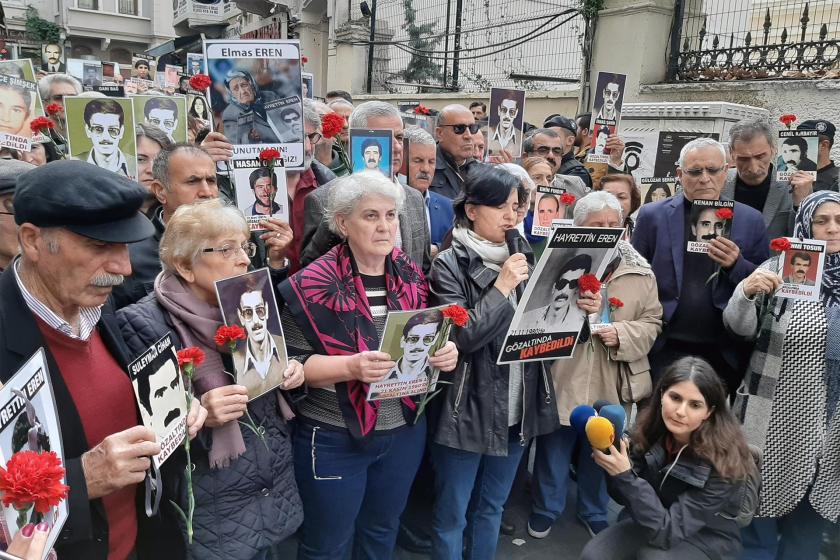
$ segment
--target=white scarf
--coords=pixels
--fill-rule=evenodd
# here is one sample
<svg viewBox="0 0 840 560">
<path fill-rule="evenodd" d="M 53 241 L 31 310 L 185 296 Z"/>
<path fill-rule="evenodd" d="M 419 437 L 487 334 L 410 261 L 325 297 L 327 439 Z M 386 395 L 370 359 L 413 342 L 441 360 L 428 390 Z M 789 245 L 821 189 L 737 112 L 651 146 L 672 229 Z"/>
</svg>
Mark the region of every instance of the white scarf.
<svg viewBox="0 0 840 560">
<path fill-rule="evenodd" d="M 452 233 L 453 239 L 458 241 L 476 253 L 480 256 L 485 266 L 496 271 L 500 271 L 503 264 L 510 256 L 506 242 L 492 242 L 487 240 L 480 236 L 470 229 L 458 226 L 454 228 Z"/>
</svg>

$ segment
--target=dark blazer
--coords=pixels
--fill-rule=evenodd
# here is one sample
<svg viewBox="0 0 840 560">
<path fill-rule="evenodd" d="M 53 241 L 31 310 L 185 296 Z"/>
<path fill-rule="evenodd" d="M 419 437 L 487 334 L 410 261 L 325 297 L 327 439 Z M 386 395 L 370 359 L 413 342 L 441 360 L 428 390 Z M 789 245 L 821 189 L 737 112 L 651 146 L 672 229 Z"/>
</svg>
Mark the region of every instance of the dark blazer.
<svg viewBox="0 0 840 560">
<path fill-rule="evenodd" d="M 429 233 L 426 222 L 423 198 L 418 191 L 405 185 L 400 185 L 406 195 L 403 207 L 399 214 L 399 228 L 402 244 L 402 250 L 427 274 L 431 266 Z M 304 201 L 305 214 L 304 229 L 300 261 L 301 266 L 306 266 L 323 255 L 341 240 L 330 231 L 324 218 L 327 201 L 333 182 L 317 188 L 307 195 Z"/>
<path fill-rule="evenodd" d="M 772 239 L 792 235 L 795 215 L 792 197 L 790 190 L 790 183 L 771 179 L 770 187 L 762 213 L 763 219 L 766 228 L 767 238 Z M 733 169 L 729 171 L 727 178 L 721 193 L 722 198 L 734 200 L 735 196 L 735 186 L 737 171 Z M 775 169 L 771 167 L 769 172 L 775 175 Z"/>
<path fill-rule="evenodd" d="M 56 543 L 56 550 L 60 558 L 94 560 L 106 560 L 108 556 L 108 525 L 104 508 L 100 499 L 89 500 L 80 457 L 91 448 L 86 439 L 81 420 L 69 391 L 53 357 L 46 346 L 33 314 L 26 305 L 10 265 L 0 276 L 0 379 L 4 384 L 40 347 L 44 347 L 51 382 L 57 407 L 65 456 L 66 482 L 70 488 L 68 499 L 69 516 Z M 142 485 L 138 485 L 138 558 L 183 558 L 183 547 L 177 524 L 173 524 L 176 532 L 166 532 L 159 517 L 147 519 L 141 499 Z M 107 305 L 97 326 L 104 343 L 116 360 L 127 370 L 128 352 L 119 334 L 112 311 Z M 147 546 L 156 550 L 141 550 L 141 546 Z"/>
<path fill-rule="evenodd" d="M 663 321 L 669 321 L 678 306 L 682 284 L 684 256 L 686 251 L 685 238 L 684 194 L 680 194 L 661 201 L 643 205 L 639 211 L 632 239 L 633 246 L 649 261 L 656 276 L 660 301 L 663 306 Z M 769 257 L 769 242 L 761 215 L 754 209 L 736 201 L 730 237 L 740 248 L 741 254 L 731 270 L 722 272 L 714 283 L 713 292 L 714 305 L 722 311 L 726 306 L 735 286 Z"/>
<path fill-rule="evenodd" d="M 452 229 L 454 222 L 454 211 L 451 199 L 436 193 L 432 191 L 428 191 L 428 202 L 431 237 L 431 244 L 436 245 L 440 247 L 446 234 Z"/>
</svg>

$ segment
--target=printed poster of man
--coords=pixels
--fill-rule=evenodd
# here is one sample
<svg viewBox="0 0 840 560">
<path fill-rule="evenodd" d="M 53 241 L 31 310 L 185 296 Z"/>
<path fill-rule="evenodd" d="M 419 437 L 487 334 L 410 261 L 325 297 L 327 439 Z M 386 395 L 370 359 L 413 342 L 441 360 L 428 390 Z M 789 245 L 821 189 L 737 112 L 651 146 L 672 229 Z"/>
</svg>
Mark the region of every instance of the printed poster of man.
<svg viewBox="0 0 840 560">
<path fill-rule="evenodd" d="M 428 364 L 429 355 L 440 335 L 443 318 L 440 307 L 420 311 L 390 312 L 382 335 L 379 351 L 388 353 L 396 364 L 383 379 L 370 385 L 368 396 L 369 401 L 404 397 L 423 393 L 428 389 L 430 370 Z"/>
<path fill-rule="evenodd" d="M 179 84 L 180 76 L 183 70 L 182 66 L 166 64 L 164 72 L 164 86 L 167 88 L 178 88 Z"/>
<path fill-rule="evenodd" d="M 791 247 L 780 254 L 779 261 L 783 283 L 775 295 L 780 297 L 813 301 L 819 301 L 826 251 L 826 245 L 825 241 L 809 239 L 801 240 L 788 237 Z"/>
<path fill-rule="evenodd" d="M 610 134 L 614 134 L 619 125 L 626 79 L 626 75 L 607 72 L 599 72 L 594 96 L 593 111 L 591 149 L 586 159 L 587 163 L 597 163 L 604 164 L 609 162 L 609 151 L 606 147 L 606 142 Z"/>
<path fill-rule="evenodd" d="M 799 171 L 808 172 L 815 180 L 817 175 L 817 161 L 819 143 L 818 130 L 781 130 L 779 134 L 776 163 L 777 181 L 789 181 L 793 174 Z"/>
<path fill-rule="evenodd" d="M 649 177 L 640 179 L 642 204 L 661 201 L 673 196 L 677 191 L 678 182 L 676 177 Z"/>
<path fill-rule="evenodd" d="M 64 51 L 63 46 L 59 43 L 47 43 L 41 45 L 41 58 L 42 56 L 41 70 L 45 71 L 49 73 L 66 72 L 66 66 L 64 60 Z"/>
<path fill-rule="evenodd" d="M 350 129 L 350 150 L 351 164 L 353 173 L 365 171 L 378 170 L 390 179 L 392 173 L 391 156 L 393 135 L 392 131 L 383 129 Z"/>
<path fill-rule="evenodd" d="M 187 99 L 182 96 L 162 96 L 136 95 L 131 98 L 134 109 L 134 113 L 139 123 L 141 118 L 143 123 L 153 125 L 164 131 L 172 142 L 187 142 Z"/>
<path fill-rule="evenodd" d="M 263 268 L 245 274 L 216 282 L 217 297 L 221 308 L 225 324 L 242 326 L 246 333 L 246 341 L 240 341 L 233 355 L 236 383 L 247 387 L 250 401 L 278 387 L 285 379 L 284 375 L 288 364 L 287 352 L 274 293 L 268 269 Z"/>
<path fill-rule="evenodd" d="M 512 157 L 517 158 L 521 156 L 522 148 L 522 135 L 525 98 L 525 90 L 498 88 L 491 88 L 489 115 L 489 122 L 488 137 L 486 141 L 486 155 L 497 155 L 503 150 L 507 151 Z"/>
<path fill-rule="evenodd" d="M 54 452 L 65 463 L 64 451 L 57 411 L 44 351 L 40 348 L 8 381 L 0 390 L 0 405 L 4 413 L 0 418 L 0 458 L 4 467 L 13 454 L 21 451 Z M 36 513 L 33 507 L 27 514 L 26 523 L 47 522 L 51 527 L 42 558 L 47 557 L 69 515 L 67 501 L 63 500 L 60 504 L 44 514 Z M 3 507 L 7 542 L 17 533 L 19 513 L 13 506 Z"/>
<path fill-rule="evenodd" d="M 278 149 L 282 153 L 287 169 L 299 169 L 303 167 L 303 122 L 300 50 L 298 41 L 266 40 L 257 41 L 235 40 L 213 40 L 204 42 L 205 57 L 215 93 L 220 94 L 213 97 L 214 126 L 225 134 L 234 145 L 234 159 L 255 158 L 262 149 L 270 147 Z"/>
<path fill-rule="evenodd" d="M 186 422 L 188 413 L 185 390 L 178 364 L 176 350 L 168 333 L 148 349 L 129 365 L 128 370 L 139 406 L 143 425 L 153 430 L 161 449 L 160 453 L 152 457 L 154 464 L 159 467 L 182 443 L 187 434 Z"/>
<path fill-rule="evenodd" d="M 85 62 L 83 65 L 83 73 L 82 84 L 87 89 L 91 89 L 94 87 L 102 85 L 102 67 L 100 62 Z"/>
<path fill-rule="evenodd" d="M 74 158 L 123 175 L 133 180 L 136 176 L 136 141 L 134 133 L 134 125 L 135 121 L 132 100 L 128 98 L 90 98 L 68 97 L 65 101 L 65 115 L 68 133 L 69 155 Z"/>
<path fill-rule="evenodd" d="M 20 78 L 8 75 L 0 74 L 0 147 L 4 147 L 24 151 L 30 151 L 33 134 L 30 125 L 31 121 L 38 116 L 42 116 L 44 112 L 36 110 L 36 100 L 39 98 L 35 82 L 27 81 Z"/>
<path fill-rule="evenodd" d="M 698 138 L 710 138 L 715 140 L 719 140 L 719 134 L 695 131 L 660 131 L 657 146 L 656 156 L 654 164 L 654 172 L 652 176 L 658 178 L 675 177 L 677 164 L 681 150 L 687 143 Z"/>
<path fill-rule="evenodd" d="M 690 225 L 690 234 L 687 244 L 687 251 L 693 253 L 708 253 L 708 243 L 718 237 L 729 238 L 733 217 L 734 201 L 720 200 L 709 200 L 695 199 L 692 203 L 689 217 Z"/>
<path fill-rule="evenodd" d="M 583 275 L 592 273 L 600 279 L 613 257 L 616 247 L 624 232 L 622 228 L 590 228 L 562 227 L 554 230 L 542 256 L 537 264 L 517 307 L 499 356 L 497 363 L 502 364 L 520 361 L 536 361 L 571 357 L 583 326 L 587 319 L 586 313 L 577 306 L 580 279 Z"/>
<path fill-rule="evenodd" d="M 187 74 L 191 76 L 205 73 L 205 64 L 203 54 L 199 53 L 187 53 Z"/>
<path fill-rule="evenodd" d="M 546 237 L 550 235 L 553 228 L 553 222 L 556 220 L 561 220 L 566 218 L 567 210 L 567 205 L 562 202 L 561 197 L 567 191 L 563 188 L 552 185 L 550 186 L 537 186 L 534 205 L 534 217 L 532 228 L 531 235 Z"/>
<path fill-rule="evenodd" d="M 251 231 L 261 231 L 265 229 L 261 224 L 265 218 L 272 217 L 289 222 L 289 212 L 285 169 L 281 159 L 276 161 L 273 171 L 256 160 L 233 160 L 232 173 L 237 205 L 245 216 Z"/>
<path fill-rule="evenodd" d="M 301 72 L 302 86 L 302 94 L 303 98 L 310 99 L 314 99 L 314 74 L 306 72 Z"/>
</svg>

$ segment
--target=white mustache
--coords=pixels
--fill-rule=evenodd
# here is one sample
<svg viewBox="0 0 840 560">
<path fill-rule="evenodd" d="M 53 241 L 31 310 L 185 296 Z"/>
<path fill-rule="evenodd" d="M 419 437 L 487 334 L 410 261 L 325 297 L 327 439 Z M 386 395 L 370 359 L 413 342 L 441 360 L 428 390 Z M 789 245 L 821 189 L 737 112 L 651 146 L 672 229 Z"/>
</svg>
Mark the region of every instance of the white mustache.
<svg viewBox="0 0 840 560">
<path fill-rule="evenodd" d="M 421 172 L 416 175 L 416 179 L 421 180 L 427 180 L 431 179 L 431 177 L 428 173 L 422 172 Z"/>
<path fill-rule="evenodd" d="M 125 278 L 123 275 L 106 273 L 102 274 L 94 277 L 91 281 L 91 285 L 97 287 L 110 287 L 119 285 L 123 283 Z"/>
</svg>

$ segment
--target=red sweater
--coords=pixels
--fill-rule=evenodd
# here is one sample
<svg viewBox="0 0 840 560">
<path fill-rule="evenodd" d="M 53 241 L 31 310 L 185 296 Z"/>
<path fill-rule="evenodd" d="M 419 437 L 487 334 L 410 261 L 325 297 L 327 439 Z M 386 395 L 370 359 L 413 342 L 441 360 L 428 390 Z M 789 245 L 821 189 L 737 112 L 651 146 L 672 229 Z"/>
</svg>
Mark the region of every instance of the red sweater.
<svg viewBox="0 0 840 560">
<path fill-rule="evenodd" d="M 36 316 L 36 322 L 67 386 L 79 414 L 89 448 L 95 447 L 107 436 L 139 425 L 134 394 L 130 379 L 110 353 L 103 341 L 98 330 L 94 330 L 88 342 L 71 338 L 51 328 Z M 124 560 L 134 549 L 137 536 L 136 486 L 128 486 L 102 498 L 107 518 L 109 531 L 109 560 Z"/>
</svg>

